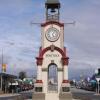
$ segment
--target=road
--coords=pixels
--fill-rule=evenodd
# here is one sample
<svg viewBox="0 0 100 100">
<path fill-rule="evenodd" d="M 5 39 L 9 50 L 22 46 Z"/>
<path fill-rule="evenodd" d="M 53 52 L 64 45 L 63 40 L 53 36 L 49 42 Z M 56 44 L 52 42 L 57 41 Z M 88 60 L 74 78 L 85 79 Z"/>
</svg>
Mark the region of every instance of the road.
<svg viewBox="0 0 100 100">
<path fill-rule="evenodd" d="M 74 99 L 83 100 L 100 100 L 100 95 L 96 95 L 95 92 L 87 91 L 81 89 L 71 88 L 71 91 Z M 32 92 L 34 91 L 24 91 L 26 92 L 22 92 L 20 93 L 22 98 L 21 100 L 32 100 Z M 10 97 L 5 96 L 1 98 L 0 96 L 0 100 L 14 100 L 14 96 L 8 96 Z"/>
<path fill-rule="evenodd" d="M 71 91 L 74 99 L 87 100 L 100 100 L 100 95 L 96 95 L 96 93 L 95 92 L 87 91 L 81 89 L 71 88 Z"/>
<path fill-rule="evenodd" d="M 21 94 L 23 99 L 25 100 L 28 99 L 32 99 L 33 90 L 29 90 L 31 91 L 26 91 L 19 93 Z"/>
<path fill-rule="evenodd" d="M 0 100 L 14 100 L 18 99 L 22 100 L 22 96 L 19 94 L 4 94 L 0 95 Z"/>
<path fill-rule="evenodd" d="M 33 91 L 32 90 L 30 91 L 25 91 L 18 94 L 6 94 L 0 95 L 0 100 L 32 100 L 32 95 Z"/>
</svg>

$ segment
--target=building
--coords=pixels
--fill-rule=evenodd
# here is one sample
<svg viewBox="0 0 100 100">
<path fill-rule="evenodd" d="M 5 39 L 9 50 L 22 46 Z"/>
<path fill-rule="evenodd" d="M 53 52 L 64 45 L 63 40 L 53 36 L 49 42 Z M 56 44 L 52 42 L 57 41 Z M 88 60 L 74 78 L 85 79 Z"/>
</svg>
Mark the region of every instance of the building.
<svg viewBox="0 0 100 100">
<path fill-rule="evenodd" d="M 16 79 L 18 77 L 10 74 L 2 73 L 0 73 L 0 92 L 2 93 L 6 93 L 10 91 L 8 91 L 9 85 L 9 83 L 13 83 L 14 79 Z"/>
</svg>

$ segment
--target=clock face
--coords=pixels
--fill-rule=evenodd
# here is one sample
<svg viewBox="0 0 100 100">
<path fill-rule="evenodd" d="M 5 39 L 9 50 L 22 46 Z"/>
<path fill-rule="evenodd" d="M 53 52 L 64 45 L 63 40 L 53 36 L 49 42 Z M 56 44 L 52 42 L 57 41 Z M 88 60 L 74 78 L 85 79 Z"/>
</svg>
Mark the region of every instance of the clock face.
<svg viewBox="0 0 100 100">
<path fill-rule="evenodd" d="M 52 42 L 57 41 L 58 40 L 60 35 L 59 30 L 53 27 L 51 28 L 50 28 L 47 30 L 45 35 L 46 35 L 47 40 L 51 41 Z"/>
</svg>

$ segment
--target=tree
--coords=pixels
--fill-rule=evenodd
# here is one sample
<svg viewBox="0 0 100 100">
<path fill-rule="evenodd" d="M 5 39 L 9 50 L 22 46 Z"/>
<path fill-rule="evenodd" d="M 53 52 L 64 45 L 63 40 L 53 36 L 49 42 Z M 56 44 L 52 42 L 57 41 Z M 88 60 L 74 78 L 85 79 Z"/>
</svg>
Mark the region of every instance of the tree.
<svg viewBox="0 0 100 100">
<path fill-rule="evenodd" d="M 19 79 L 23 80 L 23 79 L 27 77 L 26 72 L 22 71 L 20 72 L 19 73 Z"/>
</svg>

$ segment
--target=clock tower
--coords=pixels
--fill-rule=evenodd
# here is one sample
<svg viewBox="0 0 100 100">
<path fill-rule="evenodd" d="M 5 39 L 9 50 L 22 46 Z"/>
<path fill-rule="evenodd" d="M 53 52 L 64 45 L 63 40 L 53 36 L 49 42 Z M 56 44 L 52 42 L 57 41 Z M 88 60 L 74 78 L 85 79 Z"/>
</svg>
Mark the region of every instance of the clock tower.
<svg viewBox="0 0 100 100">
<path fill-rule="evenodd" d="M 47 0 L 45 4 L 46 12 L 46 19 L 45 23 L 42 23 L 41 26 L 41 46 L 39 50 L 39 54 L 37 58 L 36 56 L 37 66 L 37 79 L 35 85 L 35 94 L 33 96 L 33 100 L 35 100 L 36 94 L 40 94 L 41 96 L 42 97 L 38 100 L 44 99 L 42 100 L 51 100 L 51 97 L 56 100 L 63 100 L 63 92 L 65 96 L 70 97 L 72 96 L 67 96 L 70 91 L 70 86 L 68 78 L 68 61 L 69 59 L 67 49 L 68 48 L 64 47 L 64 23 L 61 23 L 60 20 L 60 8 L 61 6 L 59 0 Z M 67 92 L 67 95 L 65 95 L 66 94 Z M 70 100 L 69 98 L 67 99 Z M 38 99 L 38 96 L 37 97 Z"/>
</svg>

